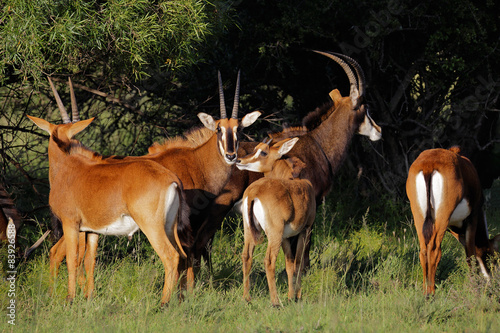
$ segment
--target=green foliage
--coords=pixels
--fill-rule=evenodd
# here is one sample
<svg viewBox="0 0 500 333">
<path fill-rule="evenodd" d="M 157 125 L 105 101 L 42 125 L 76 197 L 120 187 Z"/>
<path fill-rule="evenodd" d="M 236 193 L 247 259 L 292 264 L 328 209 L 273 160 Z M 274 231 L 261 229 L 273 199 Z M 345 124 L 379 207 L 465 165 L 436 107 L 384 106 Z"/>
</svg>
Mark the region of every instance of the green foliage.
<svg viewBox="0 0 500 333">
<path fill-rule="evenodd" d="M 369 212 L 356 219 L 355 225 L 361 226 L 347 231 L 340 227 L 337 234 L 322 229 L 328 222 L 318 215 L 316 221 L 317 233 L 312 246 L 313 257 L 312 266 L 303 279 L 303 300 L 296 303 L 286 302 L 287 284 L 284 273 L 278 274 L 277 287 L 284 306 L 279 310 L 270 307 L 269 295 L 262 262 L 265 243 L 257 247 L 251 274 L 251 288 L 252 302 L 248 305 L 242 298 L 241 254 L 242 246 L 241 219 L 227 221 L 218 233 L 213 246 L 213 274 L 203 265 L 199 274 L 193 295 L 188 295 L 180 302 L 174 301 L 166 308 L 160 308 L 159 302 L 163 281 L 162 263 L 150 248 L 138 252 L 130 250 L 144 247 L 144 237 L 135 238 L 129 243 L 125 240 L 114 248 L 105 246 L 113 237 L 101 237 L 95 278 L 96 290 L 93 300 L 85 300 L 80 292 L 70 307 L 65 303 L 67 275 L 64 263 L 54 286 L 56 291 L 52 297 L 49 292 L 47 244 L 31 261 L 19 265 L 16 292 L 16 328 L 24 331 L 77 330 L 84 332 L 119 331 L 165 331 L 169 332 L 216 331 L 404 331 L 468 331 L 483 332 L 494 331 L 499 325 L 500 272 L 496 267 L 490 284 L 480 275 L 472 274 L 466 264 L 463 249 L 452 236 L 446 235 L 443 247 L 443 258 L 439 267 L 436 296 L 427 301 L 422 293 L 422 274 L 418 256 L 418 243 L 413 227 L 402 220 L 400 226 L 383 230 L 369 222 L 378 218 Z M 1 280 L 0 294 L 5 295 L 7 288 L 6 280 Z M 277 272 L 284 270 L 283 254 L 280 255 Z M 0 327 L 4 331 L 12 328 L 3 320 Z M 0 306 L 5 309 L 7 298 L 0 298 Z M 498 231 L 499 224 L 491 227 Z M 232 230 L 232 225 L 240 225 Z"/>
<path fill-rule="evenodd" d="M 79 73 L 98 74 L 109 81 L 119 77 L 135 80 L 150 76 L 153 72 L 168 69 L 175 69 L 198 62 L 198 46 L 210 32 L 210 22 L 206 13 L 206 2 L 199 0 L 167 1 L 131 0 L 91 1 L 32 1 L 5 0 L 0 3 L 3 10 L 0 28 L 2 39 L 0 46 L 0 76 L 2 82 L 13 73 L 25 78 L 37 81 L 47 74 L 75 74 Z"/>
</svg>

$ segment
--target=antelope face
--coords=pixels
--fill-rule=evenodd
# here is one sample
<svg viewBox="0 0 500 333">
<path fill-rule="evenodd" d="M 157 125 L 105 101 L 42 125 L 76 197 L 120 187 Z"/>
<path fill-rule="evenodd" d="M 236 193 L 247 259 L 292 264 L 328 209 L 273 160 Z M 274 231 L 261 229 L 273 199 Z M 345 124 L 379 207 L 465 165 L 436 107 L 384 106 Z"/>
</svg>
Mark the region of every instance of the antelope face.
<svg viewBox="0 0 500 333">
<path fill-rule="evenodd" d="M 361 105 L 360 108 L 361 109 L 357 112 L 361 112 L 364 113 L 364 117 L 363 121 L 359 126 L 358 130 L 358 134 L 366 136 L 372 141 L 378 141 L 382 136 L 382 131 L 380 126 L 376 124 L 374 120 L 370 117 L 369 113 L 365 105 Z"/>
<path fill-rule="evenodd" d="M 264 173 L 269 172 L 272 170 L 274 162 L 290 151 L 298 140 L 300 138 L 287 138 L 271 146 L 265 142 L 260 143 L 254 148 L 254 152 L 242 158 L 237 161 L 237 168 L 241 170 L 245 170 Z"/>
<path fill-rule="evenodd" d="M 249 114 L 248 114 L 240 121 L 234 118 L 229 118 L 221 119 L 216 121 L 210 115 L 203 113 L 199 113 L 198 116 L 204 125 L 208 128 L 216 132 L 217 138 L 217 147 L 219 152 L 227 164 L 232 165 L 236 163 L 237 153 L 239 146 L 238 135 L 243 128 L 249 126 L 255 122 L 261 113 L 259 111 L 255 111 Z"/>
<path fill-rule="evenodd" d="M 227 117 L 221 75 L 219 71 L 218 75 L 220 106 L 220 120 L 216 121 L 209 115 L 204 113 L 199 113 L 198 116 L 204 125 L 208 128 L 217 133 L 217 145 L 219 152 L 227 164 L 232 165 L 236 163 L 237 153 L 239 146 L 238 135 L 240 130 L 245 127 L 249 126 L 254 123 L 261 114 L 259 111 L 255 111 L 242 118 L 241 123 L 238 119 L 239 98 L 240 72 L 238 74 L 233 108 L 232 113 L 230 118 Z"/>
</svg>

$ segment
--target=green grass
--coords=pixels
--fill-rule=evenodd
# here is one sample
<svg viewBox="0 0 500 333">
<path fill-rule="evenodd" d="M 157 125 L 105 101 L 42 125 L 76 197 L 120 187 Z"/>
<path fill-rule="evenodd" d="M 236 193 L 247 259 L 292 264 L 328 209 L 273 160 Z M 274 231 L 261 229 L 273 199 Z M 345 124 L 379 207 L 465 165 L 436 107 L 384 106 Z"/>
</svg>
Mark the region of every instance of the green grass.
<svg viewBox="0 0 500 333">
<path fill-rule="evenodd" d="M 377 219 L 368 211 L 343 221 L 343 226 L 338 226 L 339 213 L 327 205 L 318 210 L 311 253 L 312 265 L 303 280 L 303 300 L 292 304 L 286 300 L 287 286 L 284 271 L 284 256 L 280 253 L 277 266 L 277 285 L 283 306 L 279 309 L 271 307 L 263 263 L 266 245 L 262 244 L 256 248 L 251 277 L 252 285 L 251 290 L 252 302 L 248 305 L 242 298 L 241 250 L 243 241 L 241 219 L 227 219 L 217 236 L 213 246 L 213 274 L 203 265 L 198 275 L 194 294 L 180 302 L 174 299 L 166 309 L 159 306 L 163 279 L 163 266 L 143 235 L 137 234 L 130 243 L 125 238 L 101 237 L 95 278 L 96 286 L 95 297 L 91 300 L 85 300 L 80 292 L 71 306 L 65 302 L 67 278 L 66 266 L 62 265 L 53 296 L 49 294 L 48 243 L 29 261 L 20 265 L 18 270 L 16 295 L 16 327 L 9 326 L 6 315 L 1 314 L 0 331 L 20 331 L 41 332 L 58 330 L 84 332 L 147 331 L 188 332 L 276 332 L 347 331 L 378 332 L 431 331 L 497 332 L 500 328 L 500 271 L 495 271 L 492 281 L 488 283 L 480 276 L 471 274 L 465 260 L 464 250 L 451 235 L 446 235 L 443 245 L 443 258 L 438 268 L 436 297 L 426 300 L 422 293 L 422 274 L 418 256 L 418 244 L 414 228 L 409 217 L 404 215 L 404 220 L 386 223 Z M 490 232 L 499 233 L 500 225 L 498 209 L 489 212 Z M 8 285 L 4 279 L 0 284 L 0 304 L 6 314 Z"/>
</svg>

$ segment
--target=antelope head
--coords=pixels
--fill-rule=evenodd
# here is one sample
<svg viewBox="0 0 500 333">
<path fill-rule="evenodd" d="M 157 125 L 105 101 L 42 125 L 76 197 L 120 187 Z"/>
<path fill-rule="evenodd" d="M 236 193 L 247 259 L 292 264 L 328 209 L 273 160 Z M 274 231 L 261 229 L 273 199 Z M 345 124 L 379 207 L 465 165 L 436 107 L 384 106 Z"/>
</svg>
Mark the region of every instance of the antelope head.
<svg viewBox="0 0 500 333">
<path fill-rule="evenodd" d="M 218 71 L 219 92 L 220 102 L 220 120 L 214 120 L 213 117 L 205 113 L 199 113 L 198 116 L 206 128 L 216 132 L 217 138 L 217 148 L 227 164 L 231 165 L 236 163 L 237 153 L 239 146 L 238 134 L 241 129 L 249 126 L 254 123 L 261 114 L 259 111 L 255 111 L 243 117 L 241 121 L 238 120 L 239 95 L 240 79 L 240 71 L 238 74 L 234 102 L 231 117 L 227 118 L 222 82 L 221 75 Z"/>
<path fill-rule="evenodd" d="M 337 62 L 345 71 L 350 81 L 350 94 L 348 98 L 342 97 L 339 91 L 336 89 L 330 92 L 330 96 L 336 105 L 346 103 L 350 103 L 349 108 L 354 112 L 352 115 L 355 119 L 356 126 L 358 126 L 357 133 L 369 137 L 373 142 L 378 140 L 382 137 L 381 129 L 370 116 L 367 105 L 364 104 L 365 94 L 365 75 L 360 65 L 353 59 L 345 55 L 332 52 L 313 51 L 323 55 Z M 355 76 L 350 66 L 352 66 L 356 72 Z"/>
<path fill-rule="evenodd" d="M 72 137 L 87 127 L 95 118 L 91 118 L 80 122 L 76 100 L 71 79 L 69 77 L 69 84 L 71 97 L 72 115 L 73 120 L 71 121 L 62 101 L 50 77 L 47 77 L 55 98 L 63 120 L 63 124 L 59 125 L 52 124 L 42 119 L 27 115 L 36 125 L 49 134 L 51 138 L 51 142 L 55 143 L 61 151 L 66 151 L 70 144 Z M 51 145 L 49 142 L 49 150 Z"/>
<path fill-rule="evenodd" d="M 241 170 L 245 170 L 257 172 L 267 173 L 272 171 L 274 163 L 291 150 L 299 138 L 295 137 L 296 138 L 288 138 L 278 142 L 272 146 L 269 146 L 270 141 L 265 141 L 258 144 L 252 153 L 242 158 L 237 160 L 237 168 Z"/>
</svg>

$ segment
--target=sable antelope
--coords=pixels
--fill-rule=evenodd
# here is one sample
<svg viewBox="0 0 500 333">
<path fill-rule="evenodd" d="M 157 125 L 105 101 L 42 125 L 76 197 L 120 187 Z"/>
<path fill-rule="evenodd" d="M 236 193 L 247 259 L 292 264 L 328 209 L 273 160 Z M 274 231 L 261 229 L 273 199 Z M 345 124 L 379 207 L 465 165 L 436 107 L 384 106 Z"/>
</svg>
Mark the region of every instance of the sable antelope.
<svg viewBox="0 0 500 333">
<path fill-rule="evenodd" d="M 287 129 L 278 133 L 271 134 L 272 143 L 291 137 L 300 136 L 299 140 L 287 155 L 291 157 L 296 157 L 306 163 L 306 167 L 302 171 L 302 178 L 307 179 L 313 184 L 316 200 L 318 204 L 329 191 L 335 175 L 346 156 L 349 145 L 355 133 L 368 136 L 371 141 L 378 141 L 381 137 L 381 128 L 373 121 L 368 112 L 368 107 L 364 104 L 366 91 L 364 72 L 358 63 L 349 57 L 337 53 L 314 51 L 335 61 L 343 68 L 347 75 L 351 86 L 350 96 L 343 97 L 337 89 L 331 91 L 329 95 L 332 101 L 310 113 L 304 118 L 302 127 Z M 234 172 L 230 180 L 222 191 L 220 197 L 216 198 L 217 205 L 214 206 L 203 222 L 202 242 L 197 241 L 196 246 L 201 254 L 222 224 L 222 220 L 232 207 L 234 203 L 240 200 L 246 187 L 261 176 L 249 174 L 245 171 Z M 304 266 L 309 267 L 309 249 L 307 248 L 304 255 Z M 256 144 L 247 143 L 247 152 L 251 150 Z M 349 63 L 354 68 L 356 75 L 350 67 Z"/>
<path fill-rule="evenodd" d="M 37 126 L 50 134 L 49 145 L 49 180 L 51 188 L 49 196 L 49 203 L 54 214 L 61 220 L 64 234 L 68 271 L 68 300 L 72 300 L 76 293 L 77 254 L 79 249 L 79 231 L 88 232 L 88 243 L 97 243 L 97 234 L 124 235 L 130 236 L 139 229 L 143 231 L 162 261 L 165 269 L 165 281 L 161 300 L 162 304 L 168 302 L 178 277 L 177 272 L 179 254 L 173 244 L 179 249 L 181 255 L 186 256 L 179 240 L 177 228 L 184 229 L 190 228 L 187 220 L 179 218 L 179 212 L 183 205 L 182 184 L 175 174 L 156 163 L 148 160 L 134 161 L 112 164 L 106 163 L 101 156 L 88 150 L 72 137 L 87 127 L 94 118 L 69 124 L 69 119 L 63 107 L 59 107 L 66 124 L 56 125 L 35 117 L 28 116 Z M 95 253 L 91 253 L 90 257 L 95 257 Z"/>
<path fill-rule="evenodd" d="M 119 163 L 132 160 L 151 160 L 156 162 L 175 173 L 182 182 L 187 202 L 190 208 L 190 223 L 192 232 L 191 236 L 196 235 L 201 223 L 199 222 L 204 216 L 215 198 L 219 195 L 230 178 L 236 161 L 239 144 L 238 135 L 241 130 L 255 122 L 260 115 L 260 111 L 255 111 L 244 116 L 241 121 L 238 120 L 239 90 L 240 74 L 238 73 L 234 102 L 231 117 L 227 117 L 221 76 L 218 72 L 221 120 L 214 120 L 210 115 L 199 112 L 198 116 L 205 127 L 193 130 L 187 135 L 187 139 L 176 138 L 172 140 L 168 140 L 163 144 L 156 144 L 151 147 L 148 155 L 136 157 L 127 157 L 118 159 L 110 158 L 105 160 L 109 163 Z M 181 271 L 186 271 L 188 289 L 192 290 L 194 286 L 194 254 L 191 248 L 186 248 L 187 262 L 183 262 L 179 269 Z M 60 239 L 59 244 L 60 252 L 53 256 L 54 260 L 51 259 L 51 267 L 58 267 L 64 256 L 64 239 Z M 85 257 L 85 261 L 94 259 Z"/>
<path fill-rule="evenodd" d="M 264 231 L 268 239 L 268 245 L 265 260 L 266 273 L 272 305 L 279 306 L 279 300 L 276 288 L 275 273 L 275 266 L 280 247 L 282 247 L 285 254 L 289 288 L 288 300 L 301 299 L 301 287 L 302 255 L 306 240 L 315 218 L 316 203 L 313 186 L 309 180 L 297 178 L 305 165 L 301 160 L 295 157 L 279 159 L 284 155 L 296 144 L 298 138 L 282 140 L 270 147 L 267 143 L 261 143 L 255 147 L 254 152 L 238 161 L 237 167 L 240 169 L 264 173 L 265 177 L 253 182 L 245 191 L 243 197 L 242 210 L 244 225 L 244 238 L 245 242 L 242 255 L 243 267 L 244 299 L 250 301 L 249 291 L 250 285 L 249 278 L 254 248 L 262 240 L 260 231 Z M 293 252 L 288 238 L 299 235 L 296 256 Z"/>
<path fill-rule="evenodd" d="M 427 296 L 435 293 L 435 279 L 436 269 L 441 257 L 441 243 L 447 229 L 464 246 L 469 265 L 471 264 L 470 257 L 475 256 L 483 274 L 488 278 L 489 274 L 486 259 L 496 251 L 500 242 L 500 234 L 488 240 L 488 231 L 487 224 L 483 209 L 483 195 L 477 171 L 469 160 L 465 157 L 460 155 L 460 147 L 453 147 L 448 150 L 444 149 L 432 149 L 423 151 L 410 167 L 406 187 L 407 195 L 409 199 L 420 246 L 420 260 L 423 271 L 424 292 Z"/>
</svg>

